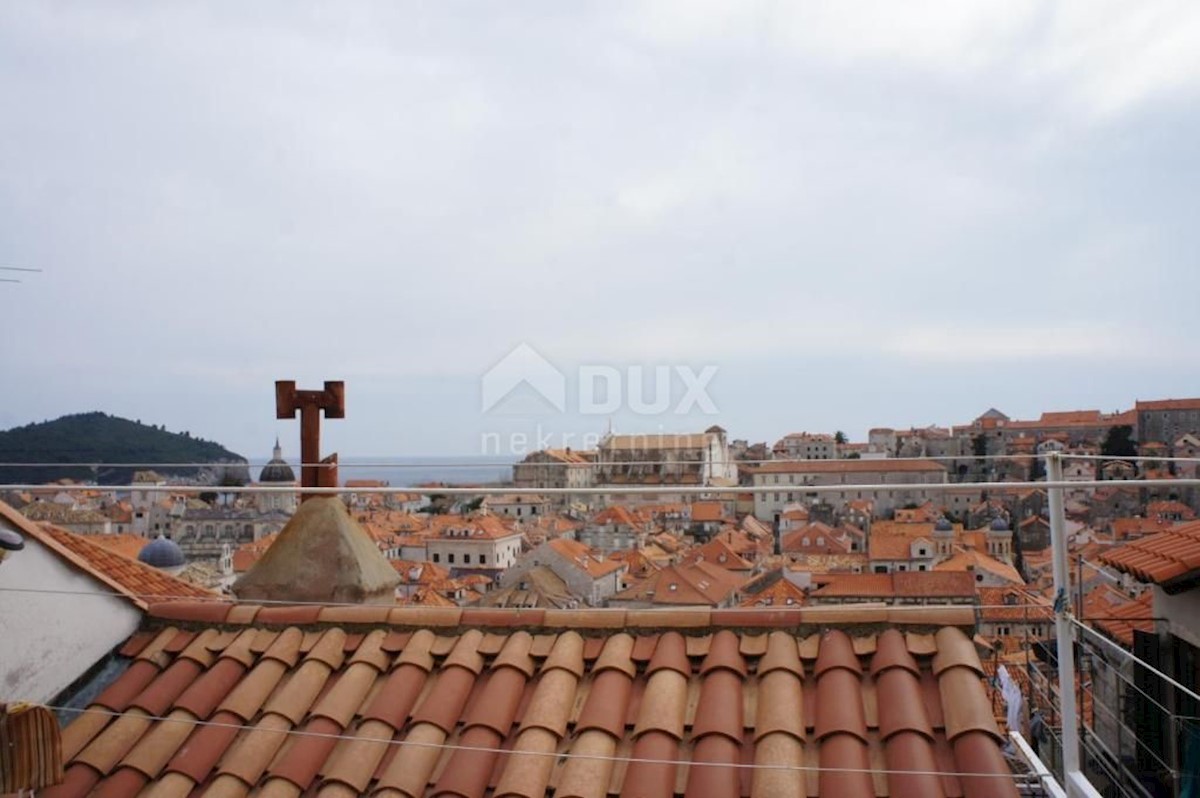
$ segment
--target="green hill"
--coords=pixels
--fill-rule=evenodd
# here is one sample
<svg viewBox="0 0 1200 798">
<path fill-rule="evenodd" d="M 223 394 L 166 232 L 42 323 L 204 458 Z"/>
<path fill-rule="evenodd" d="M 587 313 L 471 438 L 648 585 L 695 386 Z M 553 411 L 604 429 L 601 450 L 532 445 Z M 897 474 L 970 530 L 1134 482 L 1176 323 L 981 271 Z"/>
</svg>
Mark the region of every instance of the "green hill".
<svg viewBox="0 0 1200 798">
<path fill-rule="evenodd" d="M 135 472 L 153 464 L 172 463 L 246 463 L 245 458 L 213 442 L 191 437 L 190 433 L 171 433 L 162 428 L 97 412 L 63 416 L 55 420 L 0 431 L 0 463 L 99 463 L 136 464 L 131 466 L 81 467 L 70 466 L 36 467 L 0 465 L 0 483 L 42 483 L 63 478 L 97 481 L 101 484 L 121 484 L 129 482 Z M 202 468 L 174 468 L 154 466 L 155 472 L 180 476 L 196 476 Z"/>
</svg>

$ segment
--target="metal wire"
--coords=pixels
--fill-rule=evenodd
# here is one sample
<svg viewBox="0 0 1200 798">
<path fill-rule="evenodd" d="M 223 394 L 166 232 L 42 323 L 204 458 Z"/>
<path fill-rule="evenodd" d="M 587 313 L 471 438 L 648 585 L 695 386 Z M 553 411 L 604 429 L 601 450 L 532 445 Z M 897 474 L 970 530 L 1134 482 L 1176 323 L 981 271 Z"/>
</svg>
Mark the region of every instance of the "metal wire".
<svg viewBox="0 0 1200 798">
<path fill-rule="evenodd" d="M 1194 700 L 1200 702 L 1200 695 L 1122 647 L 1114 643 L 1095 630 L 1073 617 L 1069 617 L 1070 622 L 1121 655 L 1134 662 Z"/>
<path fill-rule="evenodd" d="M 88 591 L 25 587 L 0 586 L 0 592 L 55 595 L 111 597 L 146 599 L 164 603 L 174 601 L 219 603 L 250 606 L 263 605 L 338 607 L 358 607 L 365 606 L 360 602 L 300 601 L 263 599 L 242 602 L 229 595 L 214 593 L 210 596 L 177 595 L 169 594 L 147 594 L 118 591 Z M 797 605 L 767 608 L 798 611 L 808 608 L 830 606 L 875 609 L 885 608 L 889 611 L 906 611 L 919 612 L 933 609 L 1018 609 L 1025 608 L 1045 610 L 1050 608 L 1043 604 L 1010 604 L 988 605 L 966 604 L 908 605 L 889 605 L 882 602 L 853 604 L 821 605 Z M 609 613 L 626 612 L 628 608 L 618 607 L 587 607 L 587 613 Z M 735 612 L 758 613 L 765 607 L 733 607 L 721 609 L 722 612 Z M 675 608 L 666 607 L 639 608 L 637 612 L 666 613 L 678 612 Z M 397 605 L 401 610 L 408 605 Z"/>
<path fill-rule="evenodd" d="M 1124 481 L 1091 480 L 1048 482 L 1025 481 L 1003 482 L 932 483 L 918 482 L 861 484 L 853 483 L 816 485 L 802 484 L 741 485 L 725 486 L 662 483 L 658 485 L 634 484 L 609 484 L 600 486 L 569 488 L 526 488 L 490 485 L 476 486 L 444 485 L 369 487 L 311 487 L 294 485 L 284 486 L 155 485 L 147 484 L 107 485 L 54 485 L 18 483 L 0 484 L 0 491 L 138 491 L 154 493 L 203 493 L 212 492 L 234 494 L 275 493 L 301 493 L 317 495 L 410 493 L 448 495 L 505 495 L 528 496 L 563 495 L 653 495 L 668 492 L 678 495 L 704 495 L 733 493 L 754 494 L 787 493 L 800 494 L 823 493 L 948 493 L 1005 492 L 1030 490 L 1102 488 L 1119 487 L 1132 490 L 1150 487 L 1200 487 L 1200 479 L 1148 479 Z"/>
<path fill-rule="evenodd" d="M 458 743 L 433 743 L 394 738 L 356 736 L 297 729 L 267 729 L 252 725 L 199 720 L 149 714 L 141 710 L 118 711 L 94 707 L 80 708 L 51 705 L 42 705 L 51 711 L 103 715 L 111 717 L 131 716 L 153 721 L 182 723 L 199 727 L 207 726 L 245 731 L 254 731 L 343 741 L 349 739 L 439 750 L 478 752 L 503 755 L 550 757 L 556 759 L 575 759 L 635 764 L 680 765 L 748 770 L 779 770 L 791 772 L 859 773 L 910 776 L 916 775 L 941 777 L 990 778 L 1016 779 L 1018 775 L 1011 772 L 1001 773 L 958 771 L 936 771 L 869 768 L 838 768 L 821 766 L 700 761 L 684 759 L 668 759 L 552 751 L 528 751 L 465 745 Z M 1020 774 L 1032 780 L 1040 780 L 1046 777 L 1035 773 Z"/>
<path fill-rule="evenodd" d="M 1048 459 L 1049 453 L 1026 454 L 952 455 L 934 455 L 870 458 L 797 459 L 789 458 L 699 461 L 681 460 L 604 461 L 590 460 L 579 462 L 552 461 L 527 463 L 522 460 L 504 458 L 502 462 L 398 462 L 387 460 L 361 462 L 341 461 L 338 465 L 343 469 L 366 468 L 389 469 L 438 469 L 442 468 L 467 469 L 503 468 L 519 465 L 540 468 L 619 468 L 631 466 L 658 466 L 697 467 L 733 465 L 752 466 L 785 463 L 824 463 L 853 462 L 888 463 L 961 461 L 967 460 L 988 461 Z M 86 461 L 64 462 L 0 462 L 0 467 L 21 468 L 207 468 L 234 467 L 259 468 L 274 464 L 269 461 L 143 462 L 106 462 Z M 1059 453 L 1064 460 L 1142 461 L 1200 463 L 1200 457 L 1161 457 L 1145 455 L 1130 456 Z M 292 467 L 328 467 L 329 463 L 301 463 L 287 463 Z"/>
</svg>

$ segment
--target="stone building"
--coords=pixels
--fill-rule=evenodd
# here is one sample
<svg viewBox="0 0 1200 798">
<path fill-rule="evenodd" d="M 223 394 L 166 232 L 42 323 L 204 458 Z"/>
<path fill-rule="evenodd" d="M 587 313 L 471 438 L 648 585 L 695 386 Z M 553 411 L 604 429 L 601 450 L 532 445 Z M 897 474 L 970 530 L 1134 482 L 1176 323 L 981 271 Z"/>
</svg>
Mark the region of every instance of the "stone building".
<svg viewBox="0 0 1200 798">
<path fill-rule="evenodd" d="M 544 542 L 530 551 L 520 556 L 516 563 L 500 576 L 500 588 L 519 587 L 527 581 L 529 572 L 537 567 L 547 567 L 564 582 L 568 591 L 589 606 L 602 606 L 607 599 L 622 589 L 624 576 L 628 569 L 625 562 L 607 557 L 576 541 L 560 538 Z"/>
<path fill-rule="evenodd" d="M 774 444 L 772 451 L 775 457 L 797 460 L 824 460 L 837 459 L 840 455 L 840 447 L 834 435 L 826 433 L 815 433 L 801 432 L 786 435 Z"/>
<path fill-rule="evenodd" d="M 713 425 L 702 433 L 682 434 L 664 433 L 607 435 L 598 447 L 595 482 L 602 485 L 652 485 L 656 484 L 733 485 L 737 480 L 737 467 L 733 461 L 724 429 Z"/>
<path fill-rule="evenodd" d="M 928 461 L 856 460 L 773 462 L 747 468 L 755 488 L 773 488 L 765 492 L 756 492 L 754 496 L 755 518 L 769 523 L 791 503 L 821 501 L 831 504 L 839 512 L 849 501 L 874 498 L 876 514 L 889 515 L 897 508 L 909 503 L 919 504 L 931 499 L 941 499 L 940 492 L 925 490 L 921 486 L 947 483 L 947 469 L 939 463 Z M 888 485 L 896 488 L 873 492 L 856 490 L 854 485 Z M 844 486 L 841 490 L 830 492 L 808 491 L 811 486 Z"/>
<path fill-rule="evenodd" d="M 540 490 L 586 488 L 593 484 L 594 465 L 597 455 L 596 451 L 578 451 L 566 448 L 562 449 L 547 449 L 531 453 L 513 467 L 513 481 L 516 488 Z M 565 494 L 550 494 L 550 503 L 557 508 L 564 508 L 575 502 L 587 503 L 587 496 L 572 497 Z"/>
<path fill-rule="evenodd" d="M 441 529 L 440 534 L 426 538 L 427 557 L 431 562 L 449 568 L 453 577 L 479 573 L 496 579 L 501 572 L 515 564 L 522 547 L 522 532 L 506 527 L 494 516 L 458 517 Z"/>
<path fill-rule="evenodd" d="M 1191 399 L 1173 399 L 1136 402 L 1136 433 L 1138 442 L 1152 442 L 1173 443 L 1187 433 L 1200 433 L 1200 397 Z"/>
</svg>

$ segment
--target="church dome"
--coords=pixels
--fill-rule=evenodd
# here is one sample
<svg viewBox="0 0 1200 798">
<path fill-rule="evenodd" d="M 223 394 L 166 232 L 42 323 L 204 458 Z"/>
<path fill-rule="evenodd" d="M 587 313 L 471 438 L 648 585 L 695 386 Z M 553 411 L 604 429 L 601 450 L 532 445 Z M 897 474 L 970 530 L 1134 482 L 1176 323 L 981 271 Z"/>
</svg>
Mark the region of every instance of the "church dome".
<svg viewBox="0 0 1200 798">
<path fill-rule="evenodd" d="M 294 471 L 282 457 L 281 448 L 277 438 L 273 453 L 273 457 L 262 470 L 259 477 L 259 483 L 294 483 L 296 479 Z"/>
<path fill-rule="evenodd" d="M 997 517 L 992 522 L 989 529 L 994 532 L 1010 532 L 1009 527 L 1006 521 L 1002 517 Z"/>
<path fill-rule="evenodd" d="M 939 532 L 953 532 L 953 525 L 948 519 L 943 516 L 934 524 L 934 531 Z"/>
<path fill-rule="evenodd" d="M 180 547 L 174 542 L 168 538 L 160 536 L 144 546 L 138 554 L 138 560 L 153 567 L 160 568 L 176 568 L 185 565 L 185 557 Z"/>
</svg>

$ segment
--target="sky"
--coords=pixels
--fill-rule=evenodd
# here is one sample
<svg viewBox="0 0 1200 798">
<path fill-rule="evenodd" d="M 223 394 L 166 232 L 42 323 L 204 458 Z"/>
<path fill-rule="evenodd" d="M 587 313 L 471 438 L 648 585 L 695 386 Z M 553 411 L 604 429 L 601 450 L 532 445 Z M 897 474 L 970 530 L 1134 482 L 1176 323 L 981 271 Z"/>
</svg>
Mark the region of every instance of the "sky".
<svg viewBox="0 0 1200 798">
<path fill-rule="evenodd" d="M 41 269 L 0 286 L 0 429 L 95 409 L 203 436 L 261 461 L 278 435 L 294 458 L 299 423 L 274 418 L 274 380 L 346 381 L 347 418 L 326 422 L 324 446 L 345 456 L 519 454 L 541 445 L 583 445 L 604 432 L 694 431 L 718 423 L 736 438 L 773 441 L 787 432 L 844 430 L 856 441 L 871 427 L 966 423 L 992 405 L 1019 419 L 1050 410 L 1130 408 L 1135 400 L 1197 394 L 1200 280 L 1200 5 L 1190 2 L 749 2 L 604 2 L 0 3 L 0 266 Z"/>
</svg>

